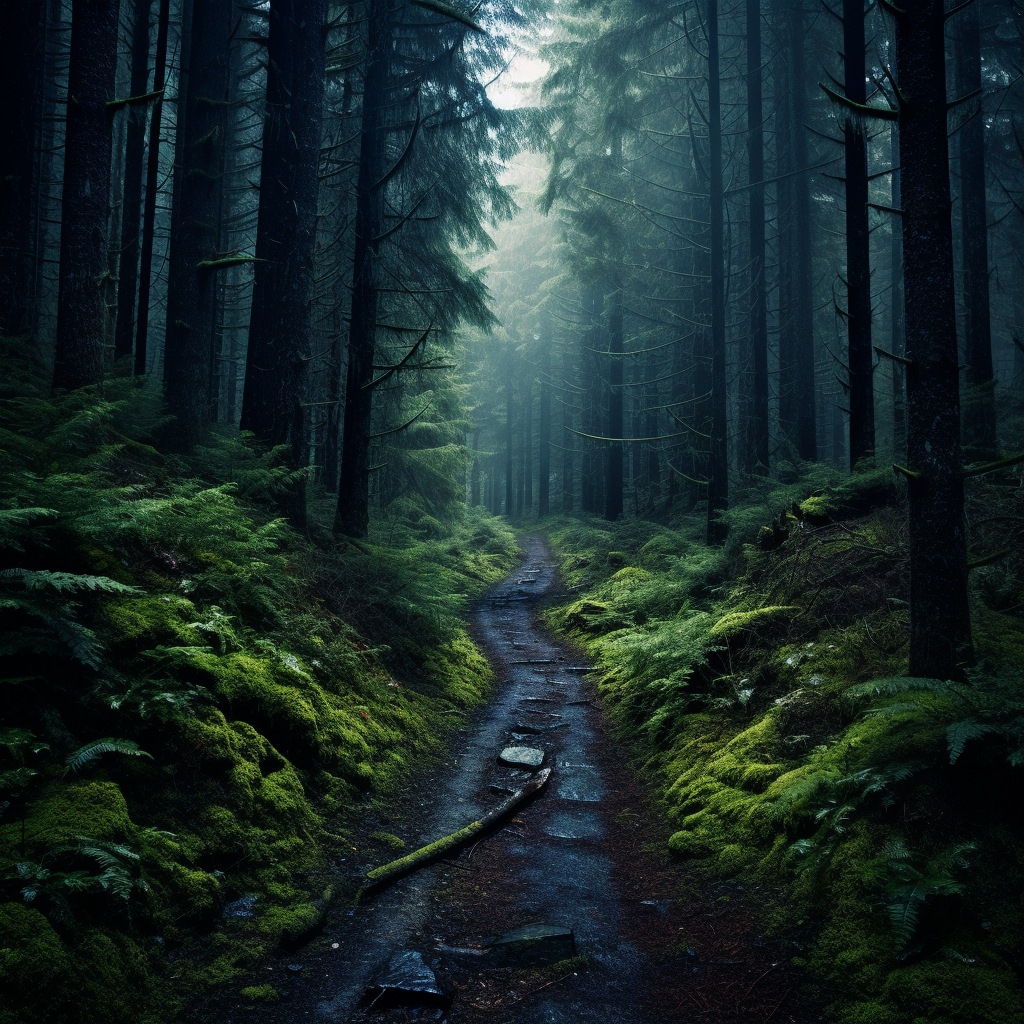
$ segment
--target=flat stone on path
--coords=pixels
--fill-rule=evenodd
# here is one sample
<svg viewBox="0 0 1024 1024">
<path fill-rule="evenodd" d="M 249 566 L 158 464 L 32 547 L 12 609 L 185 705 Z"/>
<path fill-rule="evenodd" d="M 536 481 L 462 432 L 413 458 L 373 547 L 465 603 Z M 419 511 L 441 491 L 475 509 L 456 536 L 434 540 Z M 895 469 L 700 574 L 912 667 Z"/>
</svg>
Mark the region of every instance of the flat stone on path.
<svg viewBox="0 0 1024 1024">
<path fill-rule="evenodd" d="M 421 953 L 414 951 L 404 951 L 391 957 L 386 969 L 374 981 L 367 993 L 367 997 L 375 995 L 378 1000 L 382 994 L 391 994 L 409 999 L 443 1000 L 448 1001 L 449 993 L 440 983 L 435 973 L 425 961 Z"/>
<path fill-rule="evenodd" d="M 517 746 L 505 747 L 499 756 L 501 762 L 512 767 L 531 769 L 541 768 L 545 758 L 545 751 L 536 748 Z"/>
<path fill-rule="evenodd" d="M 554 925 L 535 924 L 518 928 L 503 935 L 492 944 L 490 953 L 503 963 L 528 964 L 550 963 L 569 958 L 575 954 L 575 939 L 572 929 Z"/>
</svg>

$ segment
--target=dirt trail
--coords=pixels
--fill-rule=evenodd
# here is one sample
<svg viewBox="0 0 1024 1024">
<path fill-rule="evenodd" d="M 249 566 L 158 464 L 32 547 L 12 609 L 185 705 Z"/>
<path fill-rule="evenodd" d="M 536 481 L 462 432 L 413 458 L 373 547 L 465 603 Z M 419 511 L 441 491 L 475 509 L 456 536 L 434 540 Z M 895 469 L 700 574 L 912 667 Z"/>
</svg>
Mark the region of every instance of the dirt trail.
<svg viewBox="0 0 1024 1024">
<path fill-rule="evenodd" d="M 819 1018 L 800 1004 L 799 983 L 786 963 L 795 950 L 774 948 L 761 937 L 741 889 L 668 864 L 655 852 L 657 833 L 642 789 L 606 729 L 578 654 L 547 636 L 534 622 L 538 602 L 555 584 L 555 567 L 541 538 L 526 538 L 524 564 L 476 607 L 474 633 L 494 665 L 499 680 L 491 705 L 458 738 L 448 763 L 415 782 L 403 807 L 404 822 L 387 824 L 387 830 L 402 833 L 408 851 L 469 823 L 503 799 L 500 787 L 513 788 L 530 776 L 499 764 L 498 755 L 509 744 L 541 748 L 553 772 L 549 787 L 505 824 L 459 854 L 410 875 L 352 909 L 335 911 L 324 935 L 303 950 L 269 964 L 265 978 L 286 997 L 279 1006 L 223 1013 L 221 1019 L 266 1022 L 322 1021 L 379 1024 L 424 1020 L 510 1024 L 721 1022 L 802 1022 Z M 448 986 L 453 998 L 446 1010 L 419 999 L 389 1007 L 383 999 L 368 1008 L 364 995 L 393 955 L 415 950 Z M 533 965 L 477 952 L 508 930 L 539 923 L 573 930 L 577 958 Z"/>
</svg>

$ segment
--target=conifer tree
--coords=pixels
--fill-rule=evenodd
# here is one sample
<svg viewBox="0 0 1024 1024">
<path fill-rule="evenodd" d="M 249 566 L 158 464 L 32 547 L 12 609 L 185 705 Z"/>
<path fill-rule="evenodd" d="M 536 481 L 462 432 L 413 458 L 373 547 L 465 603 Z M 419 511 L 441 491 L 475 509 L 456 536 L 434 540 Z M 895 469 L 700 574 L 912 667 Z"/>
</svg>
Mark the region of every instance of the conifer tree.
<svg viewBox="0 0 1024 1024">
<path fill-rule="evenodd" d="M 169 406 L 178 419 L 173 444 L 188 452 L 201 441 L 212 419 L 213 330 L 217 306 L 219 224 L 230 71 L 224 46 L 231 29 L 231 0 L 192 0 L 185 88 L 178 115 L 175 180 L 171 227 L 166 338 L 164 352 L 164 387 Z"/>
<path fill-rule="evenodd" d="M 20 0 L 0 6 L 0 94 L 5 97 L 2 131 L 3 143 L 0 147 L 0 333 L 17 334 L 29 326 L 31 319 L 30 299 L 33 275 L 33 247 L 31 239 L 32 199 L 35 186 L 34 153 L 42 84 L 43 0 Z"/>
<path fill-rule="evenodd" d="M 400 3 L 369 3 L 366 8 L 365 70 L 362 102 L 342 456 L 336 529 L 351 536 L 365 536 L 369 527 L 371 449 L 408 425 L 405 421 L 373 423 L 381 383 L 401 383 L 403 371 L 418 365 L 429 342 L 462 321 L 484 325 L 491 322 L 480 275 L 469 270 L 458 249 L 489 246 L 485 225 L 511 214 L 512 203 L 497 178 L 498 160 L 515 152 L 526 135 L 526 117 L 494 107 L 484 83 L 504 65 L 507 27 L 523 20 L 514 3 L 496 0 L 481 6 L 473 19 L 453 5 L 411 1 Z"/>
<path fill-rule="evenodd" d="M 270 7 L 266 117 L 263 131 L 261 182 L 255 270 L 241 425 L 272 445 L 289 445 L 292 468 L 301 468 L 308 463 L 304 413 L 305 363 L 312 358 L 311 318 L 325 60 L 327 0 L 274 0 Z M 304 486 L 295 486 L 289 502 L 289 515 L 297 525 L 305 521 Z"/>
<path fill-rule="evenodd" d="M 107 238 L 112 132 L 112 116 L 107 104 L 114 99 L 119 0 L 79 0 L 73 6 L 65 147 L 59 289 L 53 386 L 57 391 L 102 383 L 103 367 L 102 344 L 106 315 L 101 287 L 107 273 Z"/>
</svg>

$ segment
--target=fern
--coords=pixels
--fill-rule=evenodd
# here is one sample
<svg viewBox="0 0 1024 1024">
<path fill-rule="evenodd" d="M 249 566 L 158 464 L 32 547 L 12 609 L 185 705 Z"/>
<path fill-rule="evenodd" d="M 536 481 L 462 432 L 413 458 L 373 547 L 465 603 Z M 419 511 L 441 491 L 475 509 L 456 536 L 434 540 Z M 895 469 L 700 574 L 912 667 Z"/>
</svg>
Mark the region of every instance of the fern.
<svg viewBox="0 0 1024 1024">
<path fill-rule="evenodd" d="M 962 755 L 969 742 L 987 736 L 998 736 L 1007 743 L 1007 760 L 1014 766 L 1024 765 L 1024 707 L 1019 678 L 977 675 L 968 683 L 909 677 L 879 680 L 852 688 L 846 692 L 855 697 L 911 695 L 917 693 L 944 698 L 941 702 L 916 703 L 909 701 L 869 709 L 865 714 L 886 717 L 916 715 L 946 726 L 947 747 L 951 763 L 955 763 Z"/>
<path fill-rule="evenodd" d="M 126 846 L 85 836 L 75 836 L 75 842 L 63 844 L 47 851 L 38 862 L 28 861 L 19 862 L 0 876 L 0 892 L 15 886 L 24 902 L 42 904 L 41 909 L 58 922 L 72 923 L 74 919 L 72 901 L 77 895 L 85 893 L 102 893 L 116 901 L 115 905 L 126 907 L 135 894 L 149 892 L 149 886 L 138 874 L 139 855 Z M 93 870 L 80 866 L 83 861 L 94 866 Z"/>
<path fill-rule="evenodd" d="M 921 910 L 929 896 L 959 894 L 963 889 L 963 884 L 953 877 L 953 872 L 970 866 L 965 855 L 975 848 L 973 843 L 964 843 L 953 846 L 933 858 L 921 869 L 914 865 L 914 857 L 901 838 L 887 842 L 883 850 L 885 864 L 891 878 L 900 883 L 891 887 L 887 907 L 892 926 L 899 940 L 907 947 L 917 930 Z"/>
<path fill-rule="evenodd" d="M 27 590 L 35 590 L 52 589 L 58 592 L 73 592 L 85 590 L 125 594 L 138 594 L 143 592 L 137 587 L 123 584 L 107 577 L 40 570 L 29 570 L 21 568 L 0 570 L 0 578 L 19 579 Z"/>
<path fill-rule="evenodd" d="M 67 771 L 79 772 L 85 766 L 100 757 L 102 754 L 112 752 L 131 756 L 153 758 L 150 754 L 140 749 L 134 741 L 108 737 L 90 742 L 72 753 L 66 760 Z"/>
<path fill-rule="evenodd" d="M 27 507 L 29 508 L 0 509 L 0 547 L 5 547 L 19 552 L 24 550 L 21 542 L 29 532 L 25 528 L 40 518 L 54 517 L 58 514 L 54 509 L 38 507 Z"/>
</svg>

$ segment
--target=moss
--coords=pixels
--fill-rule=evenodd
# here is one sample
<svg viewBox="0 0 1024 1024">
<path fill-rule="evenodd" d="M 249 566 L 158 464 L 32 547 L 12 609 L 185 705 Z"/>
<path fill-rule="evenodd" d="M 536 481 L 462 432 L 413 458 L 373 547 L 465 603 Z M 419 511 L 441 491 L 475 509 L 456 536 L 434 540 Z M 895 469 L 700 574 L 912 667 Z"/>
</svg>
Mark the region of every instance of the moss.
<svg viewBox="0 0 1024 1024">
<path fill-rule="evenodd" d="M 94 839 L 123 843 L 136 833 L 124 797 L 116 783 L 101 781 L 80 781 L 69 783 L 63 780 L 52 780 L 44 786 L 39 796 L 30 806 L 25 824 L 26 850 L 37 855 L 49 848 L 71 841 L 77 836 L 87 836 Z M 0 850 L 20 848 L 21 824 L 11 824 L 0 827 Z"/>
<path fill-rule="evenodd" d="M 205 644 L 203 636 L 189 624 L 197 619 L 197 610 L 191 601 L 174 594 L 160 594 L 107 600 L 102 607 L 102 617 L 109 639 L 115 643 L 144 640 L 146 646 L 169 645 L 192 646 Z"/>
<path fill-rule="evenodd" d="M 252 1004 L 271 1004 L 279 1002 L 281 997 L 277 990 L 272 986 L 268 984 L 254 986 L 249 986 L 242 988 L 239 992 L 240 998 L 246 1002 Z"/>
<path fill-rule="evenodd" d="M 730 612 L 723 616 L 711 627 L 709 634 L 712 638 L 721 639 L 738 637 L 747 632 L 755 632 L 759 629 L 796 614 L 802 609 L 790 605 L 784 606 L 774 605 L 747 611 Z"/>
<path fill-rule="evenodd" d="M 0 986 L 6 993 L 11 1005 L 17 1006 L 25 1024 L 66 1019 L 74 1006 L 74 991 L 66 982 L 74 972 L 73 961 L 61 940 L 45 917 L 36 910 L 14 903 L 0 904 Z"/>
<path fill-rule="evenodd" d="M 939 954 L 941 958 L 893 970 L 886 979 L 882 996 L 908 1018 L 933 1024 L 976 1024 L 979 1020 L 991 1024 L 1018 1024 L 1024 1017 L 1024 1004 L 1019 983 L 1013 972 L 990 967 L 977 963 L 964 963 L 953 957 Z"/>
<path fill-rule="evenodd" d="M 367 838 L 383 844 L 395 850 L 401 849 L 405 847 L 405 842 L 402 838 L 387 832 L 376 831 L 369 834 Z"/>
<path fill-rule="evenodd" d="M 18 904 L 0 904 L 0 985 L 11 1005 L 17 1007 L 19 1024 L 156 1024 L 175 1015 L 176 1005 L 152 972 L 151 960 L 135 940 L 119 933 L 92 930 L 78 936 L 70 950 L 41 913 Z"/>
</svg>

